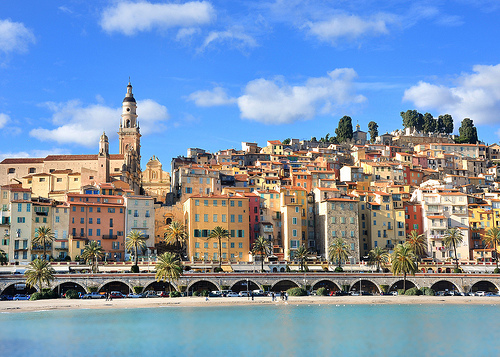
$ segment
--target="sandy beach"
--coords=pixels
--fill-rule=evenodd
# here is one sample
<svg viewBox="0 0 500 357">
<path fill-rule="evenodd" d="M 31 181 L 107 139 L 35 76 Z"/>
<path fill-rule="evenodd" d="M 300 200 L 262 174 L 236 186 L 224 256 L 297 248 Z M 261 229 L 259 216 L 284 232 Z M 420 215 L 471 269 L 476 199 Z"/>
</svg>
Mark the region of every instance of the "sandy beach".
<svg viewBox="0 0 500 357">
<path fill-rule="evenodd" d="M 245 297 L 221 298 L 223 297 L 209 298 L 207 302 L 204 297 L 156 298 L 128 299 L 115 299 L 109 302 L 104 299 L 94 300 L 64 299 L 29 301 L 0 301 L 0 313 L 5 313 L 50 310 L 83 309 L 150 308 L 174 306 L 178 307 L 209 306 L 259 305 L 278 305 L 282 304 L 297 305 L 302 304 L 313 305 L 324 305 L 328 304 L 345 305 L 366 304 L 370 305 L 387 304 L 464 304 L 487 305 L 500 305 L 500 297 L 460 296 L 350 296 L 337 297 L 310 296 L 306 297 L 289 297 L 288 301 L 282 301 L 272 302 L 270 297 L 256 297 L 254 301 Z"/>
</svg>

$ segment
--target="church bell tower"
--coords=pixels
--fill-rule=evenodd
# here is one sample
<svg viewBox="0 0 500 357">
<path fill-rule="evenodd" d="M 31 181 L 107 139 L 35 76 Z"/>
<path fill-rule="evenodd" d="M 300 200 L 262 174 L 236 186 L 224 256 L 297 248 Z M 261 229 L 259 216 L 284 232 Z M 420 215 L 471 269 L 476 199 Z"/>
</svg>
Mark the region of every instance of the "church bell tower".
<svg viewBox="0 0 500 357">
<path fill-rule="evenodd" d="M 129 80 L 127 87 L 127 92 L 122 104 L 122 111 L 119 132 L 118 131 L 119 139 L 119 154 L 125 154 L 132 149 L 135 151 L 140 161 L 140 138 L 141 136 L 136 114 L 137 104 L 132 92 L 132 86 Z"/>
</svg>

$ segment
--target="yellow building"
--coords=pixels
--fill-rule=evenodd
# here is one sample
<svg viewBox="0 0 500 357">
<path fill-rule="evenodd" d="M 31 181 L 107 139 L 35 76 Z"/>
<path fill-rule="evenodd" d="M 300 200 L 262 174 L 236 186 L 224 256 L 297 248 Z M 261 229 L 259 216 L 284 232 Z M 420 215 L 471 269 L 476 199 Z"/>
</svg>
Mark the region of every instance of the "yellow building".
<svg viewBox="0 0 500 357">
<path fill-rule="evenodd" d="M 198 260 L 209 261 L 219 261 L 219 248 L 217 239 L 209 239 L 210 233 L 215 227 L 219 226 L 227 230 L 230 235 L 229 239 L 221 239 L 221 246 L 222 261 L 229 261 L 233 262 L 242 261 L 249 261 L 249 253 L 250 249 L 249 240 L 249 203 L 248 198 L 237 195 L 232 196 L 226 195 L 192 195 L 184 204 L 184 220 L 189 234 L 188 251 L 188 255 L 192 261 Z"/>
</svg>

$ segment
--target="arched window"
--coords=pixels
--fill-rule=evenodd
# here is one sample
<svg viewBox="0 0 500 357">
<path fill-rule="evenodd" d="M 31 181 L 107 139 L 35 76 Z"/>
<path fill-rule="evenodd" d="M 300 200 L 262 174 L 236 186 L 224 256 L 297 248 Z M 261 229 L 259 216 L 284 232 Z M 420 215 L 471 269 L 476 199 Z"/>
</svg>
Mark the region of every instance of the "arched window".
<svg viewBox="0 0 500 357">
<path fill-rule="evenodd" d="M 36 168 L 29 168 L 29 173 L 31 174 L 36 173 Z"/>
<path fill-rule="evenodd" d="M 9 168 L 8 171 L 9 174 L 11 174 L 15 173 L 15 168 Z"/>
<path fill-rule="evenodd" d="M 157 177 L 157 173 L 156 172 L 152 172 L 152 179 L 156 179 Z"/>
<path fill-rule="evenodd" d="M 130 128 L 131 122 L 130 124 L 130 120 L 127 120 L 126 123 L 126 127 L 129 128 Z"/>
</svg>

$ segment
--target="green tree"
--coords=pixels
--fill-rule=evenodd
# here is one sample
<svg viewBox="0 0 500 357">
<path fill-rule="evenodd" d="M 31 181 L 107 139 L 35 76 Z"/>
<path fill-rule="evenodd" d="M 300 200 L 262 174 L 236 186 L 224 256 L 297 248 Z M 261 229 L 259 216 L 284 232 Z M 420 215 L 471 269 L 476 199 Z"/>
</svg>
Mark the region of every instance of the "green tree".
<svg viewBox="0 0 500 357">
<path fill-rule="evenodd" d="M 342 262 L 347 260 L 349 256 L 350 250 L 348 247 L 347 243 L 341 238 L 336 238 L 331 244 L 328 249 L 329 254 L 329 258 L 332 263 L 336 263 L 339 268 L 343 267 L 342 266 Z"/>
<path fill-rule="evenodd" d="M 416 268 L 418 271 L 418 262 L 420 261 L 421 257 L 426 255 L 427 249 L 427 245 L 425 237 L 423 234 L 418 234 L 418 230 L 412 230 L 408 236 L 407 237 L 406 243 L 409 245 L 416 257 Z"/>
<path fill-rule="evenodd" d="M 4 251 L 0 249 L 0 263 L 2 266 L 8 262 L 7 255 Z"/>
<path fill-rule="evenodd" d="M 297 258 L 295 259 L 299 260 L 300 266 L 300 271 L 304 271 L 306 264 L 306 259 L 310 252 L 309 251 L 304 245 L 302 245 L 295 251 L 294 258 Z"/>
<path fill-rule="evenodd" d="M 459 142 L 462 143 L 476 144 L 478 142 L 477 131 L 477 130 L 473 123 L 473 120 L 472 120 L 468 118 L 464 118 L 461 123 L 461 127 L 459 129 Z"/>
<path fill-rule="evenodd" d="M 392 269 L 393 275 L 403 274 L 404 283 L 403 284 L 403 290 L 406 291 L 406 278 L 407 274 L 414 275 L 416 271 L 416 267 L 414 262 L 416 258 L 414 253 L 409 245 L 405 243 L 406 244 L 398 244 L 395 248 L 392 254 Z"/>
<path fill-rule="evenodd" d="M 423 116 L 423 122 L 422 129 L 424 133 L 432 133 L 436 131 L 437 125 L 437 120 L 429 113 L 425 113 Z"/>
<path fill-rule="evenodd" d="M 445 115 L 440 115 L 438 118 L 438 130 L 440 133 L 444 133 L 449 134 L 453 133 L 454 127 L 453 119 L 451 115 L 447 114 L 443 114 Z M 441 125 L 439 124 L 439 120 L 441 120 Z"/>
<path fill-rule="evenodd" d="M 335 131 L 338 143 L 339 142 L 340 143 L 344 142 L 353 138 L 353 134 L 352 119 L 348 116 L 343 116 L 339 121 L 338 127 Z"/>
<path fill-rule="evenodd" d="M 54 236 L 50 228 L 45 226 L 41 226 L 35 230 L 35 235 L 33 239 L 32 238 L 32 243 L 35 245 L 39 245 L 43 247 L 43 259 L 46 259 L 46 251 L 47 245 L 49 245 L 53 242 L 54 238 Z"/>
<path fill-rule="evenodd" d="M 104 251 L 102 247 L 98 245 L 96 241 L 90 241 L 88 245 L 86 245 L 81 255 L 81 258 L 85 260 L 87 264 L 91 264 L 93 273 L 97 273 L 98 271 L 98 259 L 102 259 L 104 255 Z"/>
<path fill-rule="evenodd" d="M 380 267 L 388 263 L 389 259 L 389 255 L 386 249 L 378 246 L 369 251 L 368 257 L 368 261 L 371 266 L 376 266 L 376 271 L 378 272 L 380 271 Z"/>
<path fill-rule="evenodd" d="M 50 266 L 50 263 L 46 260 L 39 259 L 35 259 L 29 264 L 27 269 L 25 273 L 26 279 L 26 283 L 29 287 L 33 287 L 38 286 L 41 293 L 43 288 L 44 282 L 48 287 L 54 279 L 55 270 Z"/>
<path fill-rule="evenodd" d="M 488 246 L 492 249 L 494 250 L 495 254 L 496 267 L 498 270 L 499 266 L 497 251 L 497 247 L 500 243 L 500 229 L 496 227 L 493 227 L 486 231 L 486 234 L 484 234 L 483 239 L 484 244 Z"/>
<path fill-rule="evenodd" d="M 218 255 L 219 265 L 219 269 L 221 269 L 222 261 L 221 256 L 222 258 L 221 247 L 221 240 L 224 238 L 229 240 L 230 236 L 229 231 L 223 228 L 224 227 L 217 226 L 212 230 L 208 239 L 217 239 L 218 241 L 219 257 Z"/>
<path fill-rule="evenodd" d="M 167 228 L 165 233 L 164 238 L 167 244 L 171 244 L 176 246 L 179 258 L 182 260 L 182 250 L 187 240 L 188 236 L 185 226 L 181 222 L 173 221 Z"/>
<path fill-rule="evenodd" d="M 318 142 L 317 141 L 317 139 L 314 135 L 313 138 L 312 136 L 310 141 L 314 143 Z"/>
<path fill-rule="evenodd" d="M 282 143 L 284 145 L 289 145 L 291 141 L 291 139 L 289 138 L 287 138 L 283 140 Z"/>
<path fill-rule="evenodd" d="M 142 232 L 135 230 L 131 230 L 133 231 L 130 231 L 126 238 L 125 245 L 126 250 L 130 250 L 134 249 L 135 255 L 134 260 L 134 264 L 137 268 L 138 264 L 138 260 L 139 252 L 139 248 L 141 251 L 147 249 L 146 240 L 144 237 Z"/>
<path fill-rule="evenodd" d="M 460 229 L 456 227 L 448 229 L 447 229 L 444 235 L 443 242 L 445 246 L 449 248 L 453 248 L 454 252 L 454 259 L 456 263 L 456 269 L 459 269 L 458 263 L 458 259 L 456 251 L 456 247 L 461 243 L 463 242 L 463 235 Z"/>
<path fill-rule="evenodd" d="M 414 128 L 419 131 L 422 131 L 423 123 L 423 118 L 422 114 L 415 110 L 408 110 L 405 112 L 401 112 L 400 114 L 403 120 L 403 126 L 406 128 Z"/>
<path fill-rule="evenodd" d="M 378 130 L 378 125 L 376 122 L 372 121 L 371 120 L 368 124 L 368 126 L 370 137 L 370 142 L 373 143 L 375 142 L 377 136 L 379 135 Z"/>
<path fill-rule="evenodd" d="M 178 257 L 174 254 L 170 252 L 165 252 L 159 256 L 156 265 L 156 271 L 155 278 L 157 282 L 164 281 L 169 282 L 169 293 L 171 290 L 171 282 L 178 280 L 182 274 L 183 270 L 182 264 Z"/>
<path fill-rule="evenodd" d="M 252 250 L 253 254 L 259 254 L 261 258 L 261 272 L 264 272 L 263 266 L 264 264 L 264 257 L 267 257 L 271 251 L 272 247 L 271 241 L 262 236 L 258 236 L 254 241 L 252 246 Z"/>
</svg>

